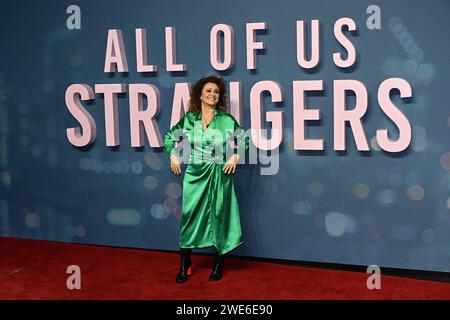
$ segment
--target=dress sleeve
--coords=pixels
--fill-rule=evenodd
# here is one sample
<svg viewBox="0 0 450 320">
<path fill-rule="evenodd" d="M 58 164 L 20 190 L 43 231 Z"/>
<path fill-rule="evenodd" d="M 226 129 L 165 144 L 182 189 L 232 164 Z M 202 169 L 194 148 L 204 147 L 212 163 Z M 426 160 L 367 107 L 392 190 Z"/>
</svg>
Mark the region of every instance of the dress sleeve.
<svg viewBox="0 0 450 320">
<path fill-rule="evenodd" d="M 245 132 L 245 131 L 233 117 L 234 123 L 234 141 L 237 146 L 238 147 L 234 149 L 234 154 L 238 154 L 241 159 L 245 155 L 245 151 L 249 149 L 249 138 Z"/>
<path fill-rule="evenodd" d="M 179 142 L 183 140 L 183 133 L 184 123 L 186 116 L 185 114 L 181 120 L 173 126 L 170 129 L 164 136 L 164 140 L 165 144 L 164 145 L 169 160 L 171 156 L 175 154 L 176 156 L 176 150 L 174 150 L 175 144 L 175 142 Z"/>
</svg>

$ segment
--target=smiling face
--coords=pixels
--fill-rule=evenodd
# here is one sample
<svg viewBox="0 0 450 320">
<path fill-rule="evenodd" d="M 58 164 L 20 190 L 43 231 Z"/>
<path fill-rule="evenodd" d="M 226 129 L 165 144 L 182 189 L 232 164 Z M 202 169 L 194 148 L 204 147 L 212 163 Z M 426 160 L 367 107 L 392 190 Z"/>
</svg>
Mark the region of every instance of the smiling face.
<svg viewBox="0 0 450 320">
<path fill-rule="evenodd" d="M 215 107 L 217 104 L 219 100 L 220 96 L 220 92 L 219 88 L 215 83 L 209 82 L 203 86 L 203 87 L 200 99 L 202 103 L 202 105 L 205 105 Z"/>
</svg>

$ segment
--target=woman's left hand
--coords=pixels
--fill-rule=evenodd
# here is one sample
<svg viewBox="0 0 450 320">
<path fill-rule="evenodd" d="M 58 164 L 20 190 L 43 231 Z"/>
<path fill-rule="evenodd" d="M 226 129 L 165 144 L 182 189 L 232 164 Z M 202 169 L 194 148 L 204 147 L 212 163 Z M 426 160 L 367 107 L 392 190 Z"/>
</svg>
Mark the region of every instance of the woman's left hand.
<svg viewBox="0 0 450 320">
<path fill-rule="evenodd" d="M 237 164 L 239 160 L 239 155 L 237 154 L 233 154 L 230 158 L 225 165 L 223 169 L 224 173 L 229 174 L 231 173 L 234 174 L 236 169 Z"/>
</svg>

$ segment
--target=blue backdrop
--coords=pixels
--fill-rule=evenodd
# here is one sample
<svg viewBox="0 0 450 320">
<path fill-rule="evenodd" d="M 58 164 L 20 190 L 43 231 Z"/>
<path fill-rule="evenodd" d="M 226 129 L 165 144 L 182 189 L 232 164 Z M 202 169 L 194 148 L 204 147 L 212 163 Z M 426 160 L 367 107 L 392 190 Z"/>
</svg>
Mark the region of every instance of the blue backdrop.
<svg viewBox="0 0 450 320">
<path fill-rule="evenodd" d="M 448 108 L 450 3 L 446 1 L 376 1 L 381 10 L 381 30 L 371 30 L 366 27 L 367 8 L 374 1 L 275 1 L 265 0 L 209 2 L 172 0 L 160 1 L 2 1 L 0 25 L 0 235 L 27 238 L 130 247 L 177 250 L 182 178 L 170 172 L 163 148 L 150 148 L 147 139 L 143 148 L 131 148 L 127 93 L 119 97 L 121 147 L 108 148 L 105 142 L 103 96 L 98 95 L 86 107 L 96 121 L 98 133 L 95 143 L 87 148 L 74 148 L 66 138 L 66 129 L 79 125 L 66 108 L 64 98 L 65 90 L 72 83 L 146 83 L 154 84 L 161 93 L 161 111 L 157 119 L 162 134 L 169 128 L 174 87 L 177 82 L 193 82 L 206 74 L 217 74 L 229 81 L 241 81 L 243 89 L 243 127 L 250 128 L 249 95 L 252 85 L 261 80 L 276 80 L 284 89 L 284 102 L 275 104 L 265 97 L 265 110 L 284 110 L 285 138 L 280 150 L 280 168 L 276 175 L 260 175 L 260 165 L 241 165 L 235 178 L 241 213 L 245 244 L 235 251 L 236 255 L 310 261 L 441 271 L 450 271 L 450 152 L 449 144 L 450 113 Z M 369 93 L 369 107 L 363 122 L 372 151 L 362 153 L 357 151 L 352 136 L 347 137 L 347 152 L 333 152 L 333 83 L 334 79 L 355 79 L 365 83 Z M 413 100 L 396 102 L 413 127 L 411 148 L 399 154 L 381 152 L 373 138 L 377 129 L 386 127 L 396 133 L 396 127 L 379 109 L 376 95 L 379 84 L 389 77 L 403 77 L 413 87 Z M 292 112 L 292 80 L 323 79 L 326 86 L 323 93 L 308 97 L 308 105 L 321 109 L 322 122 L 309 124 L 308 137 L 327 139 L 326 150 L 322 152 L 296 152 L 293 147 Z M 305 20 L 309 26 L 312 19 L 319 19 L 321 24 L 321 66 L 310 72 L 303 71 L 296 63 L 296 20 Z M 219 23 L 232 25 L 235 35 L 235 65 L 230 71 L 218 72 L 212 69 L 209 58 L 209 39 L 211 27 Z M 343 50 L 333 36 L 333 22 L 342 17 L 350 17 L 356 22 L 358 30 L 351 38 L 357 49 L 358 63 L 350 70 L 341 70 L 333 64 L 332 53 Z M 130 70 L 127 74 L 105 74 L 103 70 L 108 29 L 122 29 Z M 245 25 L 249 22 L 268 22 L 268 31 L 257 33 L 257 40 L 266 42 L 266 50 L 257 54 L 257 71 L 246 70 Z M 147 28 L 150 62 L 159 66 L 156 74 L 136 73 L 134 32 L 136 28 Z M 177 61 L 188 66 L 187 72 L 165 72 L 164 29 L 167 25 L 177 28 Z M 81 10 L 81 30 L 70 30 L 66 27 L 67 7 L 76 3 Z"/>
</svg>

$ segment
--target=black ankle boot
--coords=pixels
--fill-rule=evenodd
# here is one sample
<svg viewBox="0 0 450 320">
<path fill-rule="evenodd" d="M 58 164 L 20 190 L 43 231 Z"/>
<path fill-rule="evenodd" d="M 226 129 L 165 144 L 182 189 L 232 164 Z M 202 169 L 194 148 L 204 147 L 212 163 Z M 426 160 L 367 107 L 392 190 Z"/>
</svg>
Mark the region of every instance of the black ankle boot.
<svg viewBox="0 0 450 320">
<path fill-rule="evenodd" d="M 180 248 L 180 270 L 176 278 L 176 282 L 181 283 L 185 282 L 192 272 L 191 269 L 192 262 L 191 261 L 191 249 L 188 249 Z"/>
<path fill-rule="evenodd" d="M 216 254 L 215 257 L 215 261 L 214 266 L 209 278 L 209 281 L 219 281 L 222 277 L 222 273 L 224 265 L 224 259 L 223 255 L 220 255 Z"/>
</svg>

